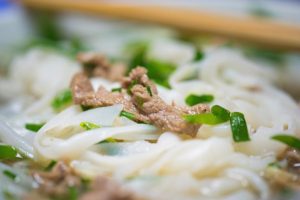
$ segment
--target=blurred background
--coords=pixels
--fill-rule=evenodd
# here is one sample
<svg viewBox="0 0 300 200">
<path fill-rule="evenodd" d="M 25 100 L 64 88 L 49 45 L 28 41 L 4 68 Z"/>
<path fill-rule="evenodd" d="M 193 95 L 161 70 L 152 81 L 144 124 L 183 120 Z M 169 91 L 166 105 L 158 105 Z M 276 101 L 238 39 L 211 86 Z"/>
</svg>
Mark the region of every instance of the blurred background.
<svg viewBox="0 0 300 200">
<path fill-rule="evenodd" d="M 248 56 L 270 65 L 278 67 L 282 72 L 282 76 L 278 85 L 283 88 L 286 88 L 295 98 L 299 98 L 300 94 L 300 81 L 298 72 L 300 61 L 299 51 L 284 49 L 274 49 L 269 47 L 236 40 L 200 32 L 191 34 L 173 29 L 166 26 L 116 19 L 99 15 L 83 13 L 71 9 L 67 11 L 42 9 L 34 9 L 22 5 L 23 1 L 16 1 L 0 0 L 0 59 L 1 73 L 5 74 L 11 61 L 12 57 L 27 50 L 32 47 L 41 46 L 53 49 L 74 59 L 77 52 L 82 51 L 95 51 L 103 53 L 107 55 L 111 58 L 122 58 L 126 59 L 126 51 L 124 55 L 124 47 L 135 42 L 154 40 L 158 38 L 172 38 L 184 42 L 191 42 L 200 52 L 206 45 L 225 46 L 240 49 Z M 94 0 L 93 2 L 112 4 L 122 3 L 127 5 L 160 6 L 167 8 L 177 8 L 181 9 L 186 8 L 195 11 L 213 13 L 218 15 L 231 16 L 238 19 L 249 18 L 253 19 L 273 21 L 292 25 L 296 27 L 300 27 L 300 1 L 296 0 L 287 0 L 283 1 L 277 0 L 212 0 L 208 1 L 202 0 L 167 0 L 163 1 L 155 0 L 151 1 L 143 0 L 124 0 L 120 1 L 114 0 L 107 1 L 101 0 Z"/>
</svg>

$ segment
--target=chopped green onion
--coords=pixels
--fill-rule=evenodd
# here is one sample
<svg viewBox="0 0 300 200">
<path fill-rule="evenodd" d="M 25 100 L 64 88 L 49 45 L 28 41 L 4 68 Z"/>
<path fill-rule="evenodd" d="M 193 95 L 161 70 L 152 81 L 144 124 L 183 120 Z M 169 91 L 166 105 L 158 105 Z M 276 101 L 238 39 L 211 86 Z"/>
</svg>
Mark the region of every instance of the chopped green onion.
<svg viewBox="0 0 300 200">
<path fill-rule="evenodd" d="M 165 62 L 158 60 L 150 59 L 152 60 L 147 60 L 144 66 L 148 71 L 148 75 L 150 79 L 151 79 L 158 84 L 159 84 L 167 88 L 171 88 L 170 87 L 168 80 L 171 74 L 175 71 L 176 67 L 173 64 Z"/>
<path fill-rule="evenodd" d="M 206 94 L 202 95 L 196 95 L 192 94 L 188 96 L 187 96 L 185 100 L 186 104 L 190 106 L 193 106 L 200 103 L 208 103 L 213 101 L 214 99 L 215 98 L 211 95 Z"/>
<path fill-rule="evenodd" d="M 45 171 L 51 171 L 53 167 L 57 164 L 57 161 L 54 160 L 53 159 L 45 169 Z"/>
<path fill-rule="evenodd" d="M 238 112 L 234 112 L 230 114 L 230 123 L 232 132 L 233 140 L 236 142 L 240 142 L 249 141 L 250 139 L 247 127 L 246 121 L 243 114 Z"/>
<path fill-rule="evenodd" d="M 13 180 L 15 180 L 17 176 L 16 174 L 8 170 L 4 170 L 3 173 L 4 175 Z"/>
<path fill-rule="evenodd" d="M 188 115 L 184 116 L 184 118 L 187 122 L 192 123 L 201 124 L 214 125 L 218 124 L 223 123 L 229 120 L 229 111 L 224 108 L 223 108 L 220 106 L 216 105 L 212 107 L 212 112 L 210 113 L 204 113 L 192 115 Z"/>
<path fill-rule="evenodd" d="M 6 190 L 3 190 L 3 195 L 5 200 L 16 200 L 16 197 L 10 192 Z"/>
<path fill-rule="evenodd" d="M 297 149 L 299 149 L 300 151 L 300 139 L 296 137 L 290 135 L 284 134 L 280 134 L 278 135 L 272 136 L 272 139 L 275 140 L 276 140 L 285 144 L 289 146 L 290 147 Z"/>
<path fill-rule="evenodd" d="M 107 138 L 107 139 L 100 142 L 97 144 L 111 143 L 115 143 L 118 141 L 113 138 Z"/>
<path fill-rule="evenodd" d="M 218 105 L 214 105 L 211 109 L 212 114 L 213 114 L 224 122 L 228 121 L 230 118 L 230 111 L 229 111 L 226 109 Z"/>
<path fill-rule="evenodd" d="M 80 125 L 81 127 L 87 130 L 96 129 L 96 128 L 100 128 L 100 126 L 96 124 L 89 122 L 81 122 Z"/>
<path fill-rule="evenodd" d="M 77 200 L 78 198 L 78 193 L 79 193 L 76 187 L 75 186 L 71 186 L 70 188 L 69 186 L 69 190 L 68 193 L 69 191 L 68 196 L 69 198 L 67 199 L 72 200 Z"/>
<path fill-rule="evenodd" d="M 156 82 L 156 83 L 168 88 L 170 88 L 170 86 L 168 82 L 169 77 L 173 72 L 176 68 L 173 64 L 167 62 L 159 61 L 161 60 L 149 59 L 147 57 L 147 52 L 149 48 L 149 42 L 145 41 L 140 41 L 133 43 L 129 44 L 129 45 L 126 50 L 127 52 L 131 52 L 131 60 L 129 64 L 128 72 L 129 72 L 134 68 L 138 66 L 142 66 L 146 68 L 147 68 L 149 78 Z"/>
<path fill-rule="evenodd" d="M 223 120 L 215 116 L 214 114 L 210 113 L 200 113 L 202 114 L 188 115 L 184 116 L 184 118 L 187 122 L 197 124 L 201 124 L 214 125 L 219 124 L 224 122 Z"/>
<path fill-rule="evenodd" d="M 146 87 L 148 92 L 150 96 L 153 96 L 152 90 L 151 90 L 150 86 L 148 86 Z"/>
<path fill-rule="evenodd" d="M 195 54 L 194 61 L 198 61 L 203 59 L 204 57 L 204 53 L 202 51 L 198 50 L 197 50 Z"/>
<path fill-rule="evenodd" d="M 81 107 L 82 111 L 86 111 L 92 109 L 93 107 L 81 105 Z"/>
<path fill-rule="evenodd" d="M 277 162 L 272 162 L 268 164 L 268 167 L 281 168 L 280 164 Z"/>
<path fill-rule="evenodd" d="M 129 112 L 123 111 L 121 111 L 120 116 L 126 117 L 127 118 L 131 120 L 134 120 L 135 119 L 135 115 Z"/>
<path fill-rule="evenodd" d="M 110 91 L 115 92 L 121 92 L 122 90 L 122 88 L 120 87 L 118 88 L 114 88 Z"/>
<path fill-rule="evenodd" d="M 142 108 L 141 107 L 143 106 L 144 102 L 144 101 L 141 97 L 137 96 L 136 99 L 136 100 L 138 107 Z"/>
<path fill-rule="evenodd" d="M 37 132 L 46 124 L 44 123 L 37 124 L 33 123 L 27 123 L 26 125 L 25 123 L 25 128 L 29 130 L 35 132 Z"/>
<path fill-rule="evenodd" d="M 131 43 L 127 45 L 126 52 L 129 52 L 131 55 L 131 60 L 130 60 L 128 72 L 129 72 L 134 68 L 138 66 L 143 66 L 145 65 L 146 55 L 149 47 L 149 43 L 146 41 L 137 41 L 135 42 L 131 42 Z"/>
<path fill-rule="evenodd" d="M 243 114 L 238 112 L 235 112 L 231 113 L 226 109 L 218 105 L 214 105 L 211 110 L 211 113 L 204 113 L 192 115 L 185 115 L 184 118 L 187 122 L 197 124 L 201 124 L 214 125 L 226 122 L 230 119 L 230 122 L 233 138 L 235 142 L 240 142 L 249 141 L 250 139 L 247 126 L 246 121 Z"/>
<path fill-rule="evenodd" d="M 56 111 L 60 111 L 72 103 L 72 94 L 70 89 L 66 89 L 68 90 L 65 90 L 56 95 L 56 96 L 53 100 L 51 104 L 52 108 Z"/>
<path fill-rule="evenodd" d="M 127 92 L 128 94 L 132 94 L 131 90 L 134 86 L 135 85 L 137 84 L 137 80 L 133 80 L 128 87 Z"/>
<path fill-rule="evenodd" d="M 0 144 L 0 160 L 4 160 L 8 159 L 8 160 L 12 159 L 16 159 L 17 157 L 18 152 L 17 151 L 15 148 L 9 145 L 6 145 Z"/>
</svg>

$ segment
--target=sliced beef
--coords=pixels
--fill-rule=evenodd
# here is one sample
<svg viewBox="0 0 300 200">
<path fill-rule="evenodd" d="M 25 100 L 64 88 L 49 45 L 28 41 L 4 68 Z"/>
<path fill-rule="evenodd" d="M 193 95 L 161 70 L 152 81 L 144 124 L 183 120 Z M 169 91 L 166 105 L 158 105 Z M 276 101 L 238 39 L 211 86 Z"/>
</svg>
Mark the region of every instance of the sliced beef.
<svg viewBox="0 0 300 200">
<path fill-rule="evenodd" d="M 139 114 L 136 108 L 132 102 L 130 96 L 125 92 L 113 92 L 107 91 L 104 87 L 100 86 L 97 91 L 94 91 L 89 79 L 85 73 L 79 73 L 73 76 L 71 83 L 71 89 L 74 103 L 88 107 L 98 107 L 111 106 L 117 104 L 121 104 L 124 106 L 124 110 L 131 113 L 135 115 L 137 121 L 145 121 L 144 117 Z"/>
<path fill-rule="evenodd" d="M 38 191 L 42 194 L 46 194 L 46 195 L 51 197 L 56 196 L 60 196 L 64 195 L 68 192 L 68 188 L 71 187 L 78 187 L 81 183 L 80 177 L 76 176 L 71 169 L 67 165 L 62 162 L 58 162 L 50 172 L 34 172 L 33 175 L 34 180 L 39 184 L 39 186 Z"/>
<path fill-rule="evenodd" d="M 135 120 L 138 121 L 152 124 L 164 131 L 169 131 L 188 134 L 194 136 L 197 132 L 200 126 L 201 125 L 190 124 L 183 119 L 183 115 L 188 114 L 196 114 L 209 111 L 209 107 L 207 105 L 199 104 L 192 107 L 181 107 L 174 104 L 169 105 L 162 100 L 158 95 L 157 89 L 154 83 L 148 78 L 146 69 L 142 67 L 137 67 L 131 71 L 128 77 L 123 78 L 122 85 L 123 88 L 121 92 L 111 92 L 102 87 L 101 87 L 95 92 L 92 87 L 87 75 L 80 73 L 74 76 L 71 85 L 74 103 L 90 107 L 110 106 L 116 104 L 124 104 L 124 110 L 135 115 Z"/>
<path fill-rule="evenodd" d="M 130 192 L 121 187 L 115 182 L 105 177 L 97 177 L 93 182 L 89 191 L 84 194 L 80 197 L 80 200 L 137 200 L 141 200 L 142 199 L 134 195 Z"/>
<path fill-rule="evenodd" d="M 200 104 L 193 107 L 181 107 L 174 104 L 173 105 L 169 105 L 162 100 L 158 95 L 157 90 L 153 82 L 148 78 L 146 69 L 141 67 L 133 69 L 129 76 L 129 79 L 124 80 L 123 86 L 129 89 L 132 97 L 132 101 L 140 113 L 142 115 L 147 117 L 149 122 L 165 131 L 171 131 L 179 133 L 185 133 L 194 136 L 197 132 L 200 126 L 188 123 L 183 119 L 183 115 L 188 114 L 196 114 L 205 112 L 209 111 L 208 106 Z M 129 83 L 134 83 L 134 87 L 133 85 L 131 89 Z"/>
<path fill-rule="evenodd" d="M 111 179 L 107 177 L 102 176 L 96 177 L 93 181 L 88 184 L 82 182 L 81 178 L 75 174 L 73 170 L 67 165 L 63 162 L 58 162 L 52 170 L 48 172 L 34 172 L 33 176 L 39 187 L 28 194 L 24 196 L 24 200 L 57 199 L 70 199 L 70 188 L 75 188 L 78 195 L 78 200 L 141 200 L 141 198 L 129 191 L 120 186 L 120 185 Z"/>
<path fill-rule="evenodd" d="M 101 54 L 97 53 L 90 52 L 88 53 L 82 53 L 78 54 L 77 58 L 79 62 L 83 65 L 84 69 L 85 72 L 90 76 L 97 76 L 102 77 L 108 80 L 115 81 L 120 81 L 124 76 L 126 72 L 126 66 L 122 63 L 117 63 L 111 64 L 105 56 Z"/>
<path fill-rule="evenodd" d="M 284 153 L 280 155 L 278 159 L 281 160 L 285 160 L 287 164 L 286 169 L 288 171 L 292 173 L 294 173 L 300 176 L 300 151 L 296 149 L 292 148 L 288 148 L 283 152 Z"/>
</svg>

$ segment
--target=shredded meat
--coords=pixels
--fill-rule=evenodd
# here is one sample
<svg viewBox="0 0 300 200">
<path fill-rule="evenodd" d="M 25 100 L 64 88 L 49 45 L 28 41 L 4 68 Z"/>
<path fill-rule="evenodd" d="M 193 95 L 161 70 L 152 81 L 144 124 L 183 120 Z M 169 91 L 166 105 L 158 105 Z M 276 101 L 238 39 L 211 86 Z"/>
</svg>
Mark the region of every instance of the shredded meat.
<svg viewBox="0 0 300 200">
<path fill-rule="evenodd" d="M 138 67 L 133 69 L 128 78 L 123 81 L 123 87 L 128 88 L 129 84 L 134 82 L 135 84 L 131 89 L 132 97 L 132 101 L 137 108 L 140 113 L 147 118 L 150 123 L 160 128 L 165 131 L 171 131 L 179 133 L 185 133 L 194 136 L 197 132 L 200 126 L 188 123 L 181 117 L 185 114 L 194 114 L 206 112 L 209 110 L 207 105 L 200 104 L 193 107 L 181 107 L 174 105 L 176 104 L 170 105 L 166 104 L 157 94 L 157 90 L 153 82 L 148 78 L 146 68 Z"/>
<path fill-rule="evenodd" d="M 72 89 L 74 103 L 90 107 L 110 106 L 116 104 L 123 104 L 124 110 L 133 114 L 134 114 L 136 121 L 140 121 L 152 124 L 165 131 L 171 131 L 179 133 L 185 133 L 194 136 L 197 132 L 200 126 L 197 124 L 191 124 L 185 121 L 182 116 L 186 114 L 196 114 L 209 111 L 208 105 L 199 104 L 192 107 L 181 107 L 174 104 L 169 105 L 162 100 L 158 95 L 157 89 L 154 83 L 148 78 L 146 69 L 142 67 L 137 67 L 131 71 L 128 77 L 123 78 L 122 84 L 123 90 L 120 92 L 110 92 L 100 86 L 95 93 L 88 78 L 84 73 L 80 73 L 74 76 L 71 85 L 71 91 Z"/>
<path fill-rule="evenodd" d="M 287 148 L 284 152 L 280 154 L 277 158 L 279 162 L 278 166 L 272 167 L 268 167 L 266 171 L 265 172 L 264 176 L 269 179 L 270 183 L 275 187 L 279 187 L 280 188 L 284 187 L 288 188 L 292 188 L 296 190 L 300 190 L 300 151 L 292 148 Z"/>
<path fill-rule="evenodd" d="M 286 170 L 292 173 L 294 173 L 300 175 L 300 151 L 296 149 L 292 148 L 287 148 L 283 153 L 283 154 L 279 156 L 279 160 L 286 160 L 287 164 L 287 168 Z"/>
<path fill-rule="evenodd" d="M 63 199 L 67 199 L 69 194 L 70 187 L 76 188 L 78 195 L 78 200 L 141 200 L 141 198 L 135 195 L 122 187 L 114 181 L 109 178 L 101 176 L 95 178 L 88 187 L 83 189 L 82 184 L 81 178 L 74 173 L 72 169 L 63 162 L 58 162 L 52 170 L 48 172 L 34 172 L 33 176 L 35 180 L 39 185 L 38 189 L 34 190 L 25 196 L 23 200 L 37 200 L 44 199 L 46 200 L 54 198 Z"/>
<path fill-rule="evenodd" d="M 103 177 L 97 177 L 93 182 L 91 186 L 91 190 L 81 196 L 80 200 L 136 200 L 141 198 L 136 197 L 131 193 L 124 189 L 114 182 L 113 183 L 110 179 Z"/>
<path fill-rule="evenodd" d="M 80 63 L 84 66 L 84 71 L 90 76 L 97 76 L 105 78 L 112 81 L 120 81 L 124 76 L 126 72 L 126 67 L 123 63 L 119 63 L 111 64 L 105 56 L 101 54 L 97 53 L 90 52 L 88 53 L 82 53 L 78 54 L 77 58 Z"/>
<path fill-rule="evenodd" d="M 109 106 L 117 104 L 121 104 L 124 106 L 124 110 L 131 113 L 135 114 L 135 115 L 139 121 L 144 121 L 145 119 L 141 116 L 139 115 L 137 110 L 133 103 L 131 101 L 129 96 L 124 92 L 111 92 L 107 91 L 104 87 L 99 87 L 97 91 L 95 92 L 87 76 L 83 73 L 79 73 L 75 75 L 74 76 L 71 82 L 71 89 L 74 103 L 77 104 L 89 107 L 100 107 Z"/>
<path fill-rule="evenodd" d="M 50 196 L 58 196 L 65 195 L 69 187 L 77 187 L 80 185 L 81 181 L 79 177 L 75 175 L 71 169 L 67 165 L 62 162 L 58 162 L 50 172 L 34 172 L 33 175 L 34 180 L 39 184 L 39 189 L 38 189 L 40 193 L 49 195 Z"/>
</svg>

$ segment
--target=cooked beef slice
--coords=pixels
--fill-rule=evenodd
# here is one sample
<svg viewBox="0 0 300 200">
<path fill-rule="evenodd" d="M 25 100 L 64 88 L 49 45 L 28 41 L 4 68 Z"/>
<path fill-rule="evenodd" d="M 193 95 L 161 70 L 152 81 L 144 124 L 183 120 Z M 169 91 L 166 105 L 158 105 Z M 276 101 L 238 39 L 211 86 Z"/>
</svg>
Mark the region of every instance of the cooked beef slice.
<svg viewBox="0 0 300 200">
<path fill-rule="evenodd" d="M 170 131 L 178 133 L 183 133 L 195 136 L 200 126 L 201 125 L 190 124 L 183 119 L 183 115 L 188 114 L 196 114 L 209 111 L 209 107 L 203 104 L 199 104 L 192 107 L 183 106 L 178 106 L 174 103 L 170 105 L 166 103 L 159 97 L 156 85 L 148 78 L 146 69 L 142 67 L 137 67 L 131 71 L 128 77 L 124 77 L 122 81 L 122 86 L 123 88 L 121 92 L 111 92 L 100 86 L 97 91 L 94 91 L 87 75 L 83 73 L 76 74 L 73 78 L 71 83 L 71 87 L 74 103 L 90 107 L 95 107 L 110 106 L 116 104 L 123 104 L 124 110 L 133 114 L 134 114 L 136 121 L 152 124 L 164 131 Z"/>
<path fill-rule="evenodd" d="M 126 66 L 122 63 L 117 63 L 111 64 L 107 58 L 103 55 L 98 53 L 90 52 L 88 53 L 82 53 L 78 54 L 77 58 L 79 62 L 83 65 L 84 69 L 84 70 L 88 76 L 98 76 L 106 79 L 112 81 L 120 81 L 124 76 L 126 72 Z"/>
</svg>

